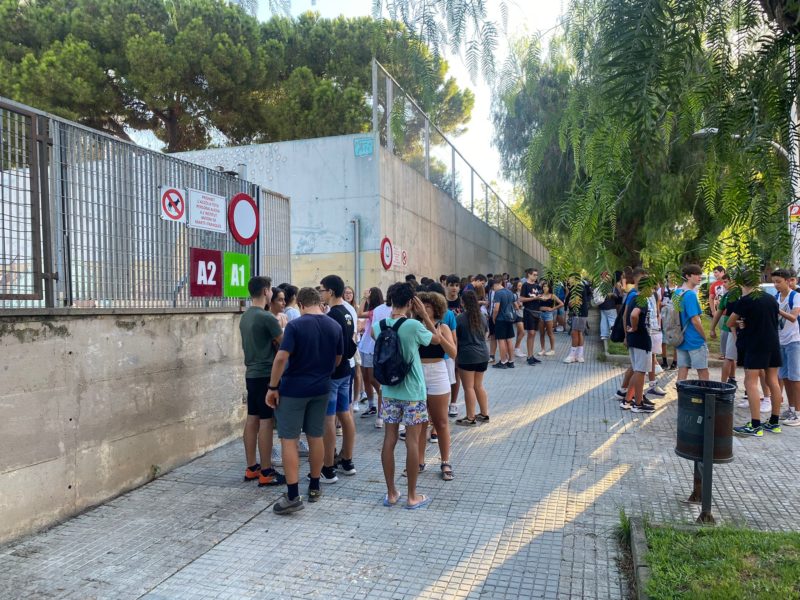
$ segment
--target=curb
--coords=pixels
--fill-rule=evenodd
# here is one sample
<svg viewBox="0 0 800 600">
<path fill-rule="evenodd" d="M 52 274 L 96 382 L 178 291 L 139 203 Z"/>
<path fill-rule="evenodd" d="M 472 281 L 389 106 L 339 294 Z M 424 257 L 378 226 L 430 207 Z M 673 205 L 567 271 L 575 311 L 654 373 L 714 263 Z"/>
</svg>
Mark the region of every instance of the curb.
<svg viewBox="0 0 800 600">
<path fill-rule="evenodd" d="M 600 345 L 600 351 L 604 357 L 606 362 L 612 362 L 612 363 L 628 365 L 630 364 L 629 356 L 606 353 L 602 345 Z M 708 364 L 710 368 L 720 368 L 723 366 L 723 362 L 718 359 L 710 358 L 708 360 Z"/>
<path fill-rule="evenodd" d="M 651 572 L 646 560 L 646 555 L 648 548 L 643 522 L 640 517 L 630 517 L 631 537 L 630 543 L 636 591 L 638 600 L 649 600 L 649 596 L 645 593 L 645 588 L 651 576 Z"/>
</svg>

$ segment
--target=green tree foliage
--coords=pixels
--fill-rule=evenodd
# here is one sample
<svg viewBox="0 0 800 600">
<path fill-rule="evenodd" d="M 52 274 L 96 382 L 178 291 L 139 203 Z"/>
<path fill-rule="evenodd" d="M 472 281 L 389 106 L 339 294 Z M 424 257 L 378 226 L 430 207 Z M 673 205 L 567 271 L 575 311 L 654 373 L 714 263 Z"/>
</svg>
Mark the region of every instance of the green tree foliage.
<svg viewBox="0 0 800 600">
<path fill-rule="evenodd" d="M 447 74 L 447 66 L 397 23 L 366 18 L 325 20 L 310 12 L 294 20 L 281 15 L 261 24 L 241 7 L 223 0 L 34 0 L 22 3 L 17 0 L 0 0 L 0 94 L 126 138 L 131 131 L 152 130 L 170 152 L 204 148 L 212 144 L 263 142 L 368 131 L 371 126 L 371 58 L 376 55 L 412 94 L 418 94 L 445 133 L 458 133 L 469 119 L 474 97 L 469 90 L 461 90 Z"/>
<path fill-rule="evenodd" d="M 525 188 L 526 205 L 538 226 L 547 228 L 552 240 L 569 248 L 568 256 L 597 271 L 622 264 L 646 263 L 664 272 L 687 260 L 756 265 L 785 259 L 788 248 L 785 208 L 790 198 L 789 163 L 778 147 L 791 148 L 789 112 L 797 83 L 790 73 L 793 34 L 776 25 L 776 19 L 765 14 L 758 0 L 571 0 L 563 42 L 557 41 L 547 58 L 539 61 L 536 40 L 520 44 L 515 53 L 518 78 L 501 87 L 495 113 L 496 134 L 506 170 Z"/>
</svg>

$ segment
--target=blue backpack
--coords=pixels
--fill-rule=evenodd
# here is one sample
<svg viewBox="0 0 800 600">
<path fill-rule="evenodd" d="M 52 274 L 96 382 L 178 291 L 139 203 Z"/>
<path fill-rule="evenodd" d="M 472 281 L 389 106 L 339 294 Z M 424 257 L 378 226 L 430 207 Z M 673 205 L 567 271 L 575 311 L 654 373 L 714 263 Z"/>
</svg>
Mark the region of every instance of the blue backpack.
<svg viewBox="0 0 800 600">
<path fill-rule="evenodd" d="M 788 300 L 789 310 L 793 310 L 794 306 L 794 299 L 797 294 L 796 290 L 791 290 L 788 296 Z M 780 292 L 776 292 L 775 298 L 780 306 Z M 800 319 L 798 319 L 797 323 L 800 328 Z"/>
<path fill-rule="evenodd" d="M 403 356 L 398 332 L 401 325 L 406 321 L 406 317 L 401 317 L 390 328 L 385 318 L 379 322 L 380 332 L 375 342 L 373 357 L 373 372 L 376 379 L 381 385 L 395 386 L 402 382 L 412 367 L 412 363 L 406 362 Z"/>
</svg>

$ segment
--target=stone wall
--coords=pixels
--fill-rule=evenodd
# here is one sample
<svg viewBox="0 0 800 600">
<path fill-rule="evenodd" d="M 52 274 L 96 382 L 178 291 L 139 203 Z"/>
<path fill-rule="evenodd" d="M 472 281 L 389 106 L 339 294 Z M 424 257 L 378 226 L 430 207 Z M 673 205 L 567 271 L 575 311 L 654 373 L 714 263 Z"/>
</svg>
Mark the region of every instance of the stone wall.
<svg viewBox="0 0 800 600">
<path fill-rule="evenodd" d="M 0 408 L 0 542 L 45 527 L 134 487 L 239 435 L 245 410 L 242 401 L 244 382 L 237 312 L 216 312 L 140 314 L 123 311 L 88 314 L 71 311 L 62 315 L 0 316 Z"/>
</svg>

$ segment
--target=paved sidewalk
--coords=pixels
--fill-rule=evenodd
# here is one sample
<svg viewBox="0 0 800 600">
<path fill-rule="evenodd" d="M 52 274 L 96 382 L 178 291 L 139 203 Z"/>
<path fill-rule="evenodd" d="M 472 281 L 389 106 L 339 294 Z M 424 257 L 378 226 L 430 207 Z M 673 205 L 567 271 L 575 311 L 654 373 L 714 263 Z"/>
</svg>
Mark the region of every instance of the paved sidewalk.
<svg viewBox="0 0 800 600">
<path fill-rule="evenodd" d="M 48 531 L 0 549 L 0 586 L 4 598 L 146 598 L 150 599 L 271 598 L 379 599 L 412 598 L 625 598 L 627 588 L 616 565 L 617 545 L 613 535 L 621 509 L 662 521 L 693 522 L 700 508 L 683 503 L 691 488 L 691 463 L 674 455 L 675 387 L 654 416 L 623 413 L 612 399 L 621 367 L 595 361 L 595 346 L 588 346 L 586 364 L 563 365 L 568 338 L 558 335 L 559 354 L 534 368 L 519 359 L 516 371 L 490 370 L 487 376 L 492 422 L 470 430 L 453 427 L 454 482 L 443 482 L 438 475 L 438 449 L 429 444 L 428 471 L 420 476 L 420 490 L 434 498 L 428 509 L 413 511 L 381 506 L 383 487 L 379 453 L 383 433 L 374 429 L 372 420 L 358 420 L 357 475 L 324 488 L 324 500 L 288 517 L 274 516 L 271 506 L 283 490 L 243 483 L 241 443 L 231 443 L 124 495 Z M 715 469 L 715 515 L 719 521 L 775 529 L 798 527 L 793 505 L 800 491 L 800 470 L 795 459 L 800 432 L 786 427 L 784 435 L 734 441 L 735 462 Z M 739 408 L 736 422 L 748 419 Z M 404 448 L 398 447 L 397 458 L 404 461 Z"/>
</svg>

